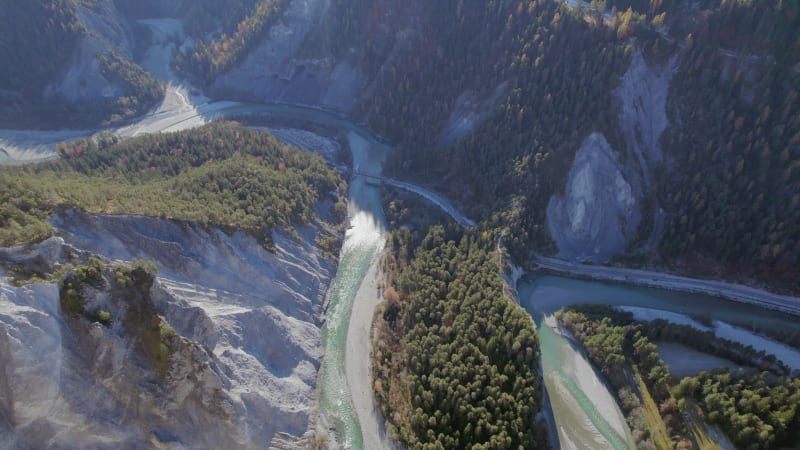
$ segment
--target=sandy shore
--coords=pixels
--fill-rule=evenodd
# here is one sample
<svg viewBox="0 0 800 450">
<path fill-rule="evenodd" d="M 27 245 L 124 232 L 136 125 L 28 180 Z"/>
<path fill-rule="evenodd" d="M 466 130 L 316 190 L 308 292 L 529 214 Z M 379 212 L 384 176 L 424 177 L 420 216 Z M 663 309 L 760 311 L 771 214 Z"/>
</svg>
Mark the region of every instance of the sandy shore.
<svg viewBox="0 0 800 450">
<path fill-rule="evenodd" d="M 363 439 L 364 449 L 369 450 L 392 449 L 393 447 L 386 434 L 383 417 L 373 400 L 371 372 L 371 345 L 370 332 L 375 309 L 382 300 L 378 288 L 378 281 L 383 277 L 378 268 L 380 258 L 376 258 L 369 269 L 355 299 L 349 325 L 346 344 L 345 370 L 348 384 L 352 397 L 354 409 L 361 427 Z"/>
<path fill-rule="evenodd" d="M 627 424 L 613 396 L 582 352 L 552 326 L 558 324 L 552 316 L 547 316 L 551 318 L 542 323 L 538 330 L 543 353 L 542 362 L 542 372 L 558 434 L 558 441 L 561 448 L 574 450 L 590 448 L 595 449 L 610 449 L 622 447 L 635 448 L 634 442 Z"/>
</svg>

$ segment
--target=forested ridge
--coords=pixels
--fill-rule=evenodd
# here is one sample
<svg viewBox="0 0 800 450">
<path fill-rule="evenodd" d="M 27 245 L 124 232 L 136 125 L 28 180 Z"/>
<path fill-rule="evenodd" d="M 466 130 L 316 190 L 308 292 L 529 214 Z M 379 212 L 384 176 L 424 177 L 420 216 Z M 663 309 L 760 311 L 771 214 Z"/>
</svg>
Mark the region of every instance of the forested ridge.
<svg viewBox="0 0 800 450">
<path fill-rule="evenodd" d="M 3 26 L 0 35 L 0 88 L 4 105 L 15 93 L 26 96 L 38 95 L 47 83 L 63 68 L 71 54 L 73 46 L 84 29 L 76 16 L 74 0 L 1 0 L 0 5 L 0 22 Z"/>
<path fill-rule="evenodd" d="M 0 169 L 0 247 L 41 240 L 53 233 L 47 221 L 56 207 L 74 207 L 97 213 L 143 215 L 196 222 L 226 228 L 239 228 L 258 234 L 266 247 L 270 245 L 269 230 L 277 226 L 289 229 L 296 224 L 309 223 L 314 217 L 313 206 L 334 192 L 345 193 L 344 182 L 321 158 L 280 143 L 270 134 L 249 129 L 235 123 L 218 122 L 193 130 L 176 133 L 149 135 L 119 142 L 112 135 L 106 135 L 59 146 L 60 160 L 36 165 Z"/>
<path fill-rule="evenodd" d="M 390 167 L 424 179 L 444 179 L 443 187 L 473 215 L 488 220 L 491 227 L 512 229 L 507 241 L 515 256 L 524 257 L 529 247 L 548 248 L 552 245 L 545 227 L 545 209 L 550 195 L 563 187 L 563 182 L 580 143 L 591 131 L 602 130 L 612 143 L 621 143 L 611 94 L 626 67 L 632 48 L 617 39 L 616 30 L 602 22 L 588 22 L 557 1 L 509 2 L 465 2 L 450 0 L 438 2 L 362 2 L 359 8 L 346 1 L 334 2 L 348 16 L 337 18 L 342 38 L 363 39 L 359 63 L 380 94 L 365 98 L 359 109 L 372 127 L 399 144 Z M 479 98 L 498 97 L 497 105 L 490 105 L 486 121 L 464 139 L 451 144 L 442 142 L 442 132 L 457 101 L 465 91 Z M 416 19 L 418 33 L 399 33 Z M 343 52 L 350 46 L 361 48 L 356 41 L 341 46 Z M 384 16 L 399 18 L 386 24 L 381 21 Z"/>
<path fill-rule="evenodd" d="M 174 65 L 182 75 L 200 85 L 205 86 L 213 83 L 218 76 L 234 67 L 259 43 L 283 12 L 289 0 L 169 0 L 164 2 L 157 0 L 115 0 L 116 5 L 128 16 L 136 18 L 165 17 L 177 17 L 182 19 L 185 32 L 193 39 L 193 44 L 182 49 L 175 54 Z"/>
<path fill-rule="evenodd" d="M 730 272 L 759 276 L 796 292 L 800 291 L 800 139 L 800 18 L 800 6 L 795 2 L 726 2 L 727 6 L 716 9 L 707 24 L 708 31 L 692 40 L 684 50 L 680 69 L 676 74 L 670 92 L 672 113 L 676 119 L 663 138 L 666 153 L 672 157 L 674 166 L 665 170 L 659 180 L 660 196 L 666 209 L 670 212 L 661 245 L 662 253 L 669 258 L 704 256 L 719 263 Z M 692 265 L 701 271 L 707 262 Z M 742 36 L 742 29 L 753 33 Z M 721 51 L 721 46 L 734 49 Z"/>
<path fill-rule="evenodd" d="M 489 245 L 477 235 L 449 236 L 440 225 L 432 228 L 413 256 L 409 252 L 409 233 L 393 233 L 391 258 L 399 272 L 395 285 L 385 292 L 386 302 L 378 319 L 374 350 L 373 375 L 376 399 L 401 442 L 410 449 L 519 448 L 537 448 L 541 442 L 534 425 L 534 417 L 541 408 L 541 395 L 537 370 L 539 351 L 538 340 L 531 318 L 517 305 L 505 297 L 496 258 Z"/>
<path fill-rule="evenodd" d="M 483 219 L 491 229 L 508 229 L 507 242 L 516 259 L 526 259 L 530 250 L 550 251 L 554 248 L 546 228 L 545 211 L 550 195 L 562 191 L 568 170 L 582 141 L 591 133 L 600 130 L 623 159 L 627 153 L 619 119 L 619 102 L 614 93 L 635 49 L 641 49 L 649 65 L 657 65 L 676 54 L 678 65 L 667 100 L 670 125 L 660 139 L 666 162 L 656 171 L 656 201 L 667 212 L 660 245 L 643 260 L 698 274 L 762 280 L 784 289 L 798 291 L 800 181 L 800 92 L 800 5 L 795 1 L 710 0 L 701 2 L 629 0 L 579 2 L 577 9 L 552 0 L 475 2 L 452 0 L 434 2 L 381 0 L 373 2 L 333 0 L 333 13 L 319 29 L 314 45 L 355 62 L 372 85 L 355 113 L 369 122 L 371 127 L 399 145 L 389 169 L 437 183 L 474 216 Z M 461 141 L 448 142 L 445 131 L 453 111 L 471 102 L 488 101 L 477 109 L 486 115 L 482 123 Z"/>
</svg>

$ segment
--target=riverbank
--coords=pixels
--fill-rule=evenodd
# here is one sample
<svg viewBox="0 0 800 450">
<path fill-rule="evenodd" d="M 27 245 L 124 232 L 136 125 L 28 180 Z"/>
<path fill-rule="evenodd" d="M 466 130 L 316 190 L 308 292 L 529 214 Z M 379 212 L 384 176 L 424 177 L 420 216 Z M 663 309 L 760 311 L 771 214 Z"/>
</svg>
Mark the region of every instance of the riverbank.
<svg viewBox="0 0 800 450">
<path fill-rule="evenodd" d="M 380 257 L 377 257 L 372 263 L 357 293 L 353 306 L 346 340 L 345 361 L 345 370 L 348 385 L 352 396 L 354 409 L 361 427 L 364 449 L 389 450 L 394 448 L 386 432 L 384 418 L 374 401 L 371 371 L 371 357 L 372 353 L 371 334 L 374 314 L 377 307 L 382 301 L 382 291 L 378 285 L 386 276 L 380 268 Z"/>
<path fill-rule="evenodd" d="M 800 298 L 776 294 L 752 287 L 720 281 L 697 279 L 657 272 L 623 268 L 581 264 L 547 257 L 537 256 L 535 262 L 536 270 L 578 278 L 600 281 L 608 281 L 632 285 L 657 288 L 676 291 L 713 296 L 800 316 Z"/>
</svg>

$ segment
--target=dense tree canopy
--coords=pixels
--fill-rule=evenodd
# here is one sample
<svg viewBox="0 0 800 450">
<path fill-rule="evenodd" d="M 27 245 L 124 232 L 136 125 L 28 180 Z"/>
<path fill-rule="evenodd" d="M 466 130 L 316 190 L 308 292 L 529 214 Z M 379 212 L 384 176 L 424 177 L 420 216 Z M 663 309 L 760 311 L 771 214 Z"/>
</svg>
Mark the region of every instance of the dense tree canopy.
<svg viewBox="0 0 800 450">
<path fill-rule="evenodd" d="M 756 449 L 798 448 L 800 441 L 800 378 L 777 377 L 767 372 L 758 373 L 718 371 L 711 373 L 703 373 L 696 377 L 690 377 L 682 380 L 676 391 L 679 398 L 687 398 L 696 400 L 705 412 L 707 421 L 722 426 L 726 433 L 739 448 Z"/>
<path fill-rule="evenodd" d="M 26 96 L 38 95 L 44 87 L 63 67 L 72 54 L 73 47 L 83 29 L 76 15 L 74 0 L 0 0 L 0 9 L 0 56 L 0 97 L 14 91 Z"/>
<path fill-rule="evenodd" d="M 459 242 L 447 241 L 442 227 L 434 227 L 423 241 L 412 262 L 400 272 L 396 291 L 392 287 L 387 293 L 388 305 L 384 311 L 382 329 L 375 352 L 379 355 L 374 366 L 376 393 L 387 417 L 393 422 L 402 442 L 410 448 L 431 449 L 536 448 L 537 442 L 533 419 L 541 404 L 537 371 L 538 341 L 530 316 L 505 296 L 495 256 L 478 237 L 466 235 Z"/>
<path fill-rule="evenodd" d="M 163 95 L 163 88 L 159 82 L 124 55 L 113 49 L 108 48 L 95 55 L 103 77 L 119 86 L 123 92 L 119 98 L 87 100 L 72 103 L 58 95 L 44 95 L 46 87 L 52 83 L 58 83 L 78 51 L 80 38 L 97 31 L 88 29 L 80 20 L 77 10 L 79 3 L 74 0 L 1 0 L 0 6 L 0 58 L 0 125 L 11 128 L 84 127 L 115 124 L 148 111 Z M 81 2 L 81 6 L 90 9 L 94 6 L 92 2 Z"/>
<path fill-rule="evenodd" d="M 0 219 L 0 246 L 39 240 L 51 233 L 46 221 L 55 207 L 76 207 L 92 212 L 115 214 L 136 214 L 184 220 L 262 232 L 276 226 L 288 227 L 297 223 L 306 223 L 315 217 L 311 207 L 334 191 L 345 192 L 339 176 L 318 157 L 280 143 L 268 133 L 255 131 L 234 123 L 211 123 L 198 129 L 175 133 L 148 135 L 121 142 L 109 134 L 60 146 L 61 160 L 22 168 L 0 169 L 0 193 L 3 203 Z"/>
<path fill-rule="evenodd" d="M 800 435 L 795 431 L 800 417 L 797 407 L 800 403 L 800 379 L 786 377 L 790 370 L 773 356 L 756 351 L 751 347 L 719 338 L 712 333 L 660 320 L 645 322 L 634 321 L 632 313 L 619 311 L 610 307 L 593 305 L 578 307 L 557 313 L 558 320 L 581 344 L 592 362 L 616 389 L 619 403 L 627 417 L 640 448 L 666 448 L 658 440 L 658 429 L 665 426 L 669 432 L 661 442 L 672 441 L 679 449 L 685 443 L 698 442 L 698 427 L 692 424 L 695 420 L 691 412 L 695 401 L 709 423 L 720 425 L 738 447 L 751 449 L 795 448 L 800 441 Z M 665 341 L 680 342 L 688 347 L 734 361 L 746 368 L 731 372 L 726 369 L 685 378 L 676 386 L 667 367 L 659 355 L 657 343 Z M 650 394 L 658 407 L 659 423 L 653 423 L 653 415 L 647 412 Z M 636 386 L 639 379 L 643 382 L 641 386 Z"/>
<path fill-rule="evenodd" d="M 466 1 L 333 0 L 334 11 L 320 29 L 314 45 L 355 61 L 374 88 L 363 98 L 358 112 L 372 127 L 399 144 L 390 168 L 432 180 L 494 229 L 509 229 L 506 240 L 515 258 L 526 259 L 529 250 L 552 251 L 544 213 L 550 196 L 563 188 L 568 169 L 583 138 L 599 130 L 622 156 L 628 154 L 622 139 L 614 90 L 628 65 L 633 48 L 640 48 L 651 65 L 677 54 L 678 66 L 667 101 L 670 124 L 660 141 L 666 158 L 647 206 L 660 205 L 667 213 L 661 244 L 648 259 L 685 270 L 687 261 L 694 273 L 715 271 L 741 277 L 758 277 L 798 292 L 800 193 L 800 124 L 797 113 L 800 96 L 800 5 L 795 1 L 763 1 L 738 0 L 687 2 L 664 0 L 598 0 L 579 2 L 578 9 L 550 0 L 474 2 Z M 444 132 L 454 111 L 485 113 L 484 121 L 461 141 L 451 142 Z M 645 220 L 639 234 L 648 235 L 653 220 Z"/>
</svg>

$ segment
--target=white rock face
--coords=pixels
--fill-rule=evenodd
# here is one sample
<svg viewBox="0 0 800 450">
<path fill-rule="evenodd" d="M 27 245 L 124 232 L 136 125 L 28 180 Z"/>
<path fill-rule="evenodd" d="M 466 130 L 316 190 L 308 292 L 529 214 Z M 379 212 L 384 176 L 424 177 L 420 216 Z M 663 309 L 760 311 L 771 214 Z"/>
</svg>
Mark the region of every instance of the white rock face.
<svg viewBox="0 0 800 450">
<path fill-rule="evenodd" d="M 547 212 L 549 230 L 559 249 L 559 256 L 564 258 L 597 261 L 603 261 L 624 250 L 627 240 L 635 231 L 640 219 L 638 204 L 631 185 L 624 174 L 620 160 L 601 133 L 593 133 L 583 142 L 570 171 L 564 196 L 553 196 L 549 202 Z"/>
<path fill-rule="evenodd" d="M 334 262 L 319 257 L 314 242 L 316 228 L 301 229 L 302 243 L 276 233 L 276 255 L 265 251 L 255 239 L 239 231 L 228 235 L 221 231 L 144 217 L 104 217 L 68 210 L 52 220 L 61 236 L 30 252 L 65 261 L 65 255 L 85 250 L 114 260 L 129 260 L 136 257 L 152 260 L 159 266 L 159 277 L 149 294 L 153 310 L 178 332 L 167 376 L 161 380 L 136 350 L 139 337 L 116 323 L 108 329 L 100 325 L 77 324 L 59 311 L 58 287 L 49 284 L 16 288 L 0 282 L 0 359 L 5 362 L 0 371 L 0 447 L 185 448 L 266 448 L 277 432 L 301 435 L 309 429 L 314 406 L 317 374 L 321 359 L 320 330 L 324 296 L 334 271 Z M 108 304 L 113 317 L 125 317 L 125 304 L 100 291 L 88 303 Z M 38 256 L 15 250 L 14 261 L 36 261 Z M 68 250 L 54 251 L 59 245 Z"/>
<path fill-rule="evenodd" d="M 155 375 L 151 365 L 137 350 L 137 340 L 142 337 L 128 331 L 122 320 L 110 328 L 67 317 L 60 309 L 58 288 L 54 285 L 34 285 L 18 288 L 2 285 L 0 290 L 0 356 L 3 360 L 0 417 L 0 445 L 4 448 L 149 448 L 157 447 L 190 448 L 201 446 L 244 447 L 248 442 L 233 419 L 243 410 L 225 391 L 226 376 L 199 345 L 178 337 L 169 344 L 176 350 L 170 361 L 169 375 L 162 379 Z M 102 301 L 109 293 L 98 292 L 93 301 Z M 115 317 L 122 318 L 124 314 L 114 309 Z"/>
<path fill-rule="evenodd" d="M 351 111 L 364 84 L 354 68 L 347 61 L 337 61 L 330 57 L 311 59 L 297 58 L 297 53 L 309 31 L 328 12 L 328 0 L 291 0 L 279 21 L 271 28 L 267 37 L 235 68 L 217 79 L 212 87 L 221 92 L 266 101 L 274 101 L 319 106 L 343 112 Z"/>
<path fill-rule="evenodd" d="M 637 50 L 626 73 L 622 78 L 622 82 L 616 93 L 621 103 L 619 122 L 624 135 L 629 156 L 625 171 L 631 181 L 637 198 L 656 195 L 653 186 L 653 170 L 663 163 L 664 157 L 660 144 L 660 138 L 669 125 L 666 109 L 670 82 L 676 67 L 677 56 L 673 56 L 670 60 L 660 65 L 648 66 L 641 53 Z M 657 246 L 663 225 L 665 213 L 660 207 L 656 198 L 653 221 L 653 227 L 647 242 L 633 252 L 637 253 L 647 253 Z"/>
<path fill-rule="evenodd" d="M 663 67 L 648 67 L 640 51 L 637 50 L 617 92 L 622 104 L 620 121 L 629 149 L 634 151 L 643 170 L 661 163 L 663 159 L 663 155 L 659 142 L 660 137 L 669 124 L 666 112 L 666 105 L 669 89 L 669 84 L 676 66 L 676 57 L 671 58 Z M 646 186 L 649 187 L 649 177 L 645 177 Z"/>
<path fill-rule="evenodd" d="M 96 58 L 98 54 L 110 49 L 113 49 L 130 58 L 132 47 L 130 33 L 120 14 L 112 0 L 100 0 L 95 2 L 89 7 L 78 4 L 77 13 L 80 21 L 89 32 L 82 37 L 68 69 L 62 79 L 48 86 L 45 90 L 45 96 L 60 95 L 70 101 L 89 100 L 94 100 L 117 97 L 123 94 L 122 88 L 103 77 L 100 70 L 100 65 Z"/>
<path fill-rule="evenodd" d="M 548 205 L 548 228 L 559 249 L 559 256 L 563 258 L 592 261 L 605 261 L 617 254 L 623 253 L 641 221 L 640 199 L 652 194 L 652 170 L 665 159 L 658 140 L 669 124 L 666 112 L 669 84 L 676 66 L 674 57 L 660 67 L 648 67 L 640 51 L 636 51 L 616 93 L 621 103 L 619 122 L 624 135 L 629 156 L 624 166 L 601 134 L 594 133 L 583 142 L 571 169 L 564 197 L 552 196 Z M 656 204 L 653 230 L 647 242 L 637 252 L 647 252 L 656 246 L 663 223 L 664 213 Z"/>
</svg>

